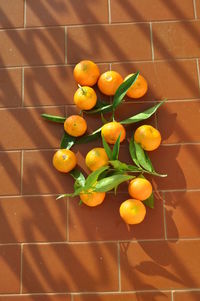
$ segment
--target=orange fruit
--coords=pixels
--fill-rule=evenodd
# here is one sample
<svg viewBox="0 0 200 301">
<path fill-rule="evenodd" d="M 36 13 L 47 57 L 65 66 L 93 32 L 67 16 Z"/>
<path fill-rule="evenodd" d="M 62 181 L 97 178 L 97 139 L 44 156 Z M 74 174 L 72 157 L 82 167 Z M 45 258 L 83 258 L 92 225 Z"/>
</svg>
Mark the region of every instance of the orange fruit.
<svg viewBox="0 0 200 301">
<path fill-rule="evenodd" d="M 100 72 L 98 66 L 93 62 L 89 60 L 83 60 L 76 65 L 73 72 L 74 77 L 77 83 L 78 83 L 81 85 L 87 86 L 91 86 L 95 85 L 100 75 Z"/>
<path fill-rule="evenodd" d="M 53 159 L 53 166 L 59 171 L 65 173 L 67 173 L 72 170 L 76 166 L 77 162 L 76 155 L 71 151 L 67 149 L 60 149 L 54 154 Z"/>
<path fill-rule="evenodd" d="M 161 142 L 161 135 L 159 131 L 153 127 L 149 125 L 142 125 L 136 129 L 134 136 L 134 140 L 138 143 L 140 143 L 142 148 L 145 150 L 150 151 L 152 151 L 158 148 Z"/>
<path fill-rule="evenodd" d="M 96 93 L 93 88 L 92 88 L 88 86 L 80 86 L 77 90 L 74 95 L 74 102 L 77 106 L 79 108 L 82 110 L 89 110 L 93 108 L 96 104 L 97 100 L 97 96 Z"/>
<path fill-rule="evenodd" d="M 80 196 L 81 201 L 88 206 L 93 207 L 100 205 L 104 200 L 105 198 L 105 194 L 106 196 L 105 192 L 89 192 L 92 190 L 88 190 L 89 193 L 81 193 Z"/>
<path fill-rule="evenodd" d="M 107 166 L 108 164 L 109 159 L 104 148 L 95 148 L 91 150 L 87 153 L 85 160 L 86 166 L 92 171 L 94 171 L 100 168 L 100 167 Z"/>
<path fill-rule="evenodd" d="M 143 76 L 139 75 L 138 76 L 138 77 L 134 84 L 128 89 L 127 93 L 126 93 L 128 97 L 133 98 L 140 98 L 146 94 L 148 87 L 147 81 L 146 80 Z M 126 80 L 134 74 L 133 72 L 133 74 L 129 74 L 124 80 L 124 81 Z"/>
<path fill-rule="evenodd" d="M 137 224 L 141 223 L 144 219 L 146 214 L 146 209 L 144 205 L 140 200 L 132 199 L 128 199 L 121 204 L 119 212 L 121 217 L 125 222 L 127 224 Z"/>
<path fill-rule="evenodd" d="M 143 201 L 147 199 L 152 193 L 152 187 L 151 183 L 147 180 L 143 178 L 139 178 L 139 177 L 134 179 L 129 183 L 128 190 L 129 193 L 132 198 L 137 199 Z"/>
<path fill-rule="evenodd" d="M 101 132 L 101 135 L 104 136 L 105 139 L 107 143 L 111 144 L 115 144 L 116 141 L 119 136 L 120 132 L 121 133 L 120 142 L 121 142 L 125 139 L 126 135 L 125 127 L 118 122 L 114 121 L 113 122 L 105 123 L 107 124 L 103 125 Z"/>
<path fill-rule="evenodd" d="M 110 95 L 108 96 L 114 95 L 119 86 L 122 84 L 123 80 L 122 76 L 117 72 L 113 71 L 108 71 L 102 74 L 101 75 L 98 81 L 98 87 L 101 92 L 106 95 Z"/>
<path fill-rule="evenodd" d="M 67 133 L 72 136 L 77 137 L 81 136 L 86 132 L 87 128 L 87 124 L 84 118 L 78 115 L 72 115 L 65 120 L 64 124 L 64 128 Z"/>
</svg>

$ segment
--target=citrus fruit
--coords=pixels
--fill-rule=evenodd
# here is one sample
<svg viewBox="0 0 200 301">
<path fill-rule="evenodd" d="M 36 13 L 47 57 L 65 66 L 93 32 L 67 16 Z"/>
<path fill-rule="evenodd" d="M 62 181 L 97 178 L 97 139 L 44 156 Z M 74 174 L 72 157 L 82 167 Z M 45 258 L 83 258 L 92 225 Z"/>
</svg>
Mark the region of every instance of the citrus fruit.
<svg viewBox="0 0 200 301">
<path fill-rule="evenodd" d="M 134 84 L 128 89 L 127 93 L 126 93 L 128 97 L 133 98 L 140 98 L 146 94 L 148 87 L 148 86 L 147 82 L 143 76 L 139 75 L 138 76 Z M 133 74 L 129 74 L 124 80 L 124 81 L 126 80 L 134 74 L 133 72 Z"/>
<path fill-rule="evenodd" d="M 144 219 L 146 214 L 146 209 L 144 205 L 140 200 L 132 199 L 128 199 L 121 204 L 119 212 L 121 217 L 125 222 L 127 224 L 137 224 L 141 223 Z"/>
<path fill-rule="evenodd" d="M 74 95 L 74 102 L 77 106 L 79 108 L 82 110 L 89 110 L 93 108 L 96 104 L 97 100 L 97 96 L 96 93 L 93 88 L 92 88 L 88 86 L 80 86 L 77 90 Z"/>
<path fill-rule="evenodd" d="M 105 192 L 90 192 L 90 190 L 87 191 L 90 193 L 81 193 L 80 196 L 81 201 L 88 206 L 93 207 L 94 207 L 101 204 L 104 200 L 105 198 L 105 194 L 106 196 Z"/>
<path fill-rule="evenodd" d="M 132 198 L 137 199 L 143 201 L 150 197 L 150 196 L 152 193 L 152 187 L 151 183 L 147 180 L 143 178 L 139 178 L 139 177 L 134 179 L 129 183 L 128 190 L 129 193 Z"/>
<path fill-rule="evenodd" d="M 70 171 L 76 166 L 77 162 L 76 156 L 72 151 L 65 149 L 60 149 L 54 154 L 53 159 L 53 165 L 57 170 L 61 172 L 66 173 Z"/>
<path fill-rule="evenodd" d="M 136 129 L 134 136 L 134 140 L 138 143 L 140 143 L 142 148 L 145 150 L 150 151 L 152 151 L 158 148 L 161 142 L 161 135 L 159 131 L 153 127 L 149 125 L 142 125 Z"/>
<path fill-rule="evenodd" d="M 98 83 L 98 87 L 101 92 L 106 95 L 110 95 L 108 96 L 114 95 L 119 86 L 122 84 L 123 80 L 122 76 L 117 72 L 113 71 L 108 71 L 104 73 L 99 77 Z"/>
<path fill-rule="evenodd" d="M 84 118 L 78 115 L 72 115 L 65 120 L 64 124 L 64 128 L 67 133 L 72 136 L 77 137 L 81 136 L 86 132 L 87 128 L 87 124 Z"/>
<path fill-rule="evenodd" d="M 85 160 L 86 166 L 92 171 L 94 171 L 100 168 L 101 167 L 108 165 L 108 161 L 109 159 L 104 149 L 105 148 L 95 148 L 91 150 L 87 153 Z"/>
<path fill-rule="evenodd" d="M 121 132 L 120 142 L 121 142 L 125 139 L 126 135 L 125 127 L 118 122 L 114 121 L 113 122 L 105 123 L 107 124 L 103 125 L 101 132 L 101 135 L 104 136 L 105 139 L 107 143 L 111 144 L 115 144 L 116 141 L 120 134 Z"/>
<path fill-rule="evenodd" d="M 91 86 L 95 85 L 100 75 L 99 69 L 97 65 L 93 62 L 89 60 L 83 60 L 76 65 L 73 72 L 74 77 L 77 83 L 81 84 L 79 85 Z"/>
</svg>

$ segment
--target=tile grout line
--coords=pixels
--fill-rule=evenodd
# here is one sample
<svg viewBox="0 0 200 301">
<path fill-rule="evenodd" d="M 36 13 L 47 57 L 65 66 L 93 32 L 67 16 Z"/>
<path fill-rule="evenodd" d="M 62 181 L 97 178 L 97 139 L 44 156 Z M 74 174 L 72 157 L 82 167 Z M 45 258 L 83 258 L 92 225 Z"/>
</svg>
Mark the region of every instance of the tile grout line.
<svg viewBox="0 0 200 301">
<path fill-rule="evenodd" d="M 162 193 L 163 199 L 163 213 L 164 227 L 164 237 L 166 241 L 167 239 L 167 230 L 166 217 L 165 202 L 165 193 L 164 192 Z"/>
<path fill-rule="evenodd" d="M 23 277 L 22 273 L 23 267 L 23 242 L 21 245 L 21 252 L 20 256 L 21 260 L 20 269 L 20 294 L 24 293 L 23 292 L 22 277 Z"/>
<path fill-rule="evenodd" d="M 197 57 L 196 61 L 197 71 L 198 82 L 199 86 L 199 91 L 200 89 L 200 75 L 199 62 Z"/>
<path fill-rule="evenodd" d="M 47 246 L 56 245 L 92 245 L 111 244 L 115 244 L 116 246 L 116 242 L 123 243 L 129 243 L 133 244 L 142 243 L 150 243 L 161 242 L 165 242 L 167 241 L 163 238 L 161 239 L 147 239 L 127 240 L 119 240 L 121 241 L 112 240 L 86 241 L 61 241 L 41 242 L 33 242 L 35 241 L 29 242 L 23 242 L 23 246 L 40 246 L 49 245 Z M 200 237 L 195 237 L 197 238 L 178 238 L 179 243 L 180 242 L 183 242 L 200 241 Z M 0 243 L 0 246 L 18 246 L 22 244 L 18 242 L 13 242 L 11 243 Z M 177 238 L 170 238 L 166 240 L 168 241 L 166 242 L 177 242 Z"/>
<path fill-rule="evenodd" d="M 66 205 L 66 241 L 69 242 L 69 198 L 67 197 L 65 201 Z"/>
<path fill-rule="evenodd" d="M 24 0 L 24 28 L 26 28 L 26 0 Z"/>
<path fill-rule="evenodd" d="M 91 291 L 71 292 L 71 296 L 76 296 L 89 294 L 87 295 L 112 295 L 113 293 L 121 295 L 118 293 L 120 292 L 113 290 L 115 291 L 96 291 L 98 292 Z M 19 296 L 49 296 L 64 295 L 70 296 L 70 293 L 68 292 L 49 292 L 45 293 L 41 292 L 43 293 L 25 293 Z M 177 289 L 172 291 L 169 289 L 160 289 L 160 292 L 170 293 L 173 292 L 173 293 L 178 292 L 200 292 L 200 289 L 198 288 L 187 288 L 185 289 Z M 147 293 L 154 293 L 159 291 L 157 290 L 152 290 L 148 289 L 146 290 L 131 290 L 127 291 L 125 290 L 122 292 L 128 294 Z M 13 297 L 18 297 L 19 295 L 20 294 L 12 293 L 7 293 L 3 294 L 0 294 L 0 296 Z"/>
<path fill-rule="evenodd" d="M 153 22 L 149 22 L 150 28 L 150 36 L 151 50 L 152 56 L 152 60 L 153 62 L 155 58 L 154 53 L 153 37 L 152 23 Z"/>
<path fill-rule="evenodd" d="M 72 293 L 71 296 L 70 300 L 73 301 L 74 301 L 74 297 Z"/>
<path fill-rule="evenodd" d="M 72 103 L 70 103 L 66 105 L 64 104 L 57 104 L 59 105 L 54 104 L 46 105 L 48 104 L 42 105 L 37 105 L 35 106 L 27 105 L 23 107 L 21 106 L 11 107 L 3 106 L 5 107 L 0 107 L 0 111 L 4 110 L 8 110 L 25 109 L 33 109 L 50 108 L 63 108 L 63 106 L 67 107 L 71 106 L 75 107 L 76 106 Z M 168 103 L 175 103 L 192 102 L 196 101 L 200 102 L 200 98 L 183 98 L 181 99 L 169 99 L 165 102 Z M 154 104 L 160 101 L 158 99 L 155 103 L 155 100 L 142 100 L 139 102 L 144 104 L 147 103 Z M 132 104 L 138 104 L 138 102 L 130 100 L 129 103 Z"/>
<path fill-rule="evenodd" d="M 21 98 L 22 98 L 21 102 L 21 106 L 24 107 L 24 67 L 22 67 L 22 84 L 21 91 L 22 95 Z"/>
<path fill-rule="evenodd" d="M 194 16 L 194 18 L 197 19 L 197 15 L 196 4 L 196 0 L 193 0 Z"/>
<path fill-rule="evenodd" d="M 64 50 L 65 64 L 67 64 L 67 26 L 65 26 L 64 29 L 64 36 L 65 34 L 64 42 L 65 40 L 64 47 L 65 45 Z"/>
<path fill-rule="evenodd" d="M 120 245 L 118 240 L 117 245 L 117 251 L 118 255 L 117 253 L 118 257 L 117 255 L 118 259 L 118 278 L 119 292 L 121 292 L 121 272 L 120 257 Z"/>
<path fill-rule="evenodd" d="M 111 5 L 110 0 L 108 0 L 108 21 L 110 25 L 111 23 Z"/>
<path fill-rule="evenodd" d="M 20 187 L 20 193 L 22 196 L 23 188 L 23 168 L 24 154 L 24 150 L 22 150 L 21 153 L 21 173 L 20 182 L 21 180 Z"/>
<path fill-rule="evenodd" d="M 171 301 L 174 301 L 174 291 L 172 289 L 171 294 Z"/>
<path fill-rule="evenodd" d="M 26 69 L 48 68 L 58 67 L 73 67 L 77 64 L 75 63 L 70 63 L 66 65 L 65 63 L 58 63 L 57 64 L 53 64 L 33 65 L 20 65 L 4 66 L 0 66 L 0 70 L 3 69 L 20 69 L 23 67 Z M 155 59 L 154 60 L 155 63 L 175 62 L 190 61 L 194 61 L 199 58 L 197 57 L 177 57 L 175 58 Z M 143 63 L 152 63 L 152 59 L 135 59 L 137 60 L 112 61 L 110 62 L 114 65 L 115 64 L 130 64 L 134 63 L 138 64 Z M 96 61 L 95 62 L 99 65 L 105 65 L 109 64 L 108 62 Z"/>
<path fill-rule="evenodd" d="M 61 29 L 65 27 L 67 25 L 45 25 L 41 26 L 33 26 L 19 27 L 1 28 L 0 31 L 11 31 L 16 30 L 14 31 L 24 30 L 28 30 L 47 29 Z M 199 19 L 191 18 L 193 19 L 184 19 L 164 20 L 153 20 L 150 22 L 154 24 L 173 23 L 190 23 L 195 22 Z M 72 28 L 83 27 L 83 28 L 88 27 L 98 26 L 99 27 L 106 26 L 110 25 L 107 23 L 93 23 L 91 24 L 68 24 L 67 26 L 68 28 Z M 128 22 L 116 22 L 111 24 L 113 26 L 119 26 L 134 25 L 149 24 L 149 21 L 132 21 Z"/>
</svg>

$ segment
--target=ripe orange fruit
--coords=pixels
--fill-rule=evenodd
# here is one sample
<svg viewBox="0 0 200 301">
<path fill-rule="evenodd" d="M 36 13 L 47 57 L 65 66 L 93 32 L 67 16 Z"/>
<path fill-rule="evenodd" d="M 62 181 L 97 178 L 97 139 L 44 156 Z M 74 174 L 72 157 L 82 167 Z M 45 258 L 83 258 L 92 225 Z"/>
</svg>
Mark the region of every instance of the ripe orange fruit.
<svg viewBox="0 0 200 301">
<path fill-rule="evenodd" d="M 80 86 L 77 90 L 74 95 L 74 102 L 77 106 L 79 108 L 82 110 L 89 110 L 93 108 L 96 104 L 97 100 L 97 96 L 96 93 L 93 88 L 92 88 L 88 86 L 84 86 L 82 87 Z"/>
<path fill-rule="evenodd" d="M 126 93 L 128 97 L 133 98 L 140 98 L 146 94 L 148 87 L 147 81 L 146 80 L 143 76 L 139 75 L 138 76 L 138 77 L 134 84 L 128 89 L 127 93 Z M 133 74 L 129 74 L 124 80 L 126 80 L 134 74 L 133 72 Z"/>
<path fill-rule="evenodd" d="M 134 140 L 138 143 L 140 143 L 142 148 L 145 150 L 150 151 L 152 151 L 158 148 L 161 142 L 161 135 L 159 131 L 153 127 L 149 125 L 142 125 L 136 129 L 134 136 Z"/>
<path fill-rule="evenodd" d="M 125 222 L 127 224 L 137 224 L 141 223 L 144 219 L 146 214 L 146 209 L 144 205 L 140 200 L 132 199 L 128 199 L 121 204 L 119 212 L 121 217 Z"/>
<path fill-rule="evenodd" d="M 105 198 L 105 194 L 106 196 L 105 192 L 89 192 L 92 190 L 88 190 L 89 193 L 81 193 L 80 196 L 81 201 L 88 206 L 93 207 L 94 207 L 101 204 L 104 200 Z"/>
<path fill-rule="evenodd" d="M 67 149 L 60 149 L 54 154 L 53 159 L 53 166 L 59 171 L 64 173 L 68 173 L 70 171 L 76 166 L 77 162 L 76 155 L 71 151 Z"/>
<path fill-rule="evenodd" d="M 78 83 L 81 85 L 87 86 L 91 86 L 95 85 L 100 75 L 100 72 L 98 66 L 93 62 L 89 60 L 83 60 L 76 65 L 73 72 L 74 77 L 77 83 Z"/>
<path fill-rule="evenodd" d="M 64 124 L 64 128 L 67 133 L 72 136 L 77 137 L 81 136 L 86 132 L 87 128 L 87 124 L 84 118 L 78 115 L 72 115 L 65 120 Z"/>
<path fill-rule="evenodd" d="M 105 123 L 107 124 L 103 125 L 101 132 L 101 135 L 104 136 L 105 139 L 107 143 L 111 144 L 115 144 L 116 141 L 120 134 L 121 132 L 120 142 L 121 142 L 125 139 L 126 135 L 125 127 L 118 122 L 114 121 L 113 122 Z"/>
<path fill-rule="evenodd" d="M 122 76 L 117 72 L 113 71 L 108 71 L 102 74 L 101 75 L 98 81 L 98 87 L 101 92 L 106 95 L 110 95 L 108 96 L 114 95 L 119 86 L 122 84 L 123 80 Z"/>
<path fill-rule="evenodd" d="M 104 149 L 105 148 L 95 148 L 91 150 L 87 153 L 85 160 L 86 166 L 92 171 L 94 171 L 100 168 L 101 167 L 106 166 L 108 165 L 108 161 L 109 159 Z"/>
<path fill-rule="evenodd" d="M 147 180 L 143 178 L 139 178 L 139 177 L 134 179 L 129 183 L 128 190 L 129 193 L 132 198 L 137 199 L 143 201 L 147 199 L 152 193 L 152 187 L 151 183 Z"/>
</svg>

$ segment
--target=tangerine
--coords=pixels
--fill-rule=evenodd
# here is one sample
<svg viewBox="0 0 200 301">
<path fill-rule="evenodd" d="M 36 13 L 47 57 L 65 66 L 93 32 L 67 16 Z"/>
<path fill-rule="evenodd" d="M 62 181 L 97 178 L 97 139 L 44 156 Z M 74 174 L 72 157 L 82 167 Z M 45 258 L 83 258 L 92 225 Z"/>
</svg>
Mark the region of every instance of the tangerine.
<svg viewBox="0 0 200 301">
<path fill-rule="evenodd" d="M 109 159 L 104 148 L 95 148 L 91 150 L 87 153 L 85 160 L 86 166 L 92 171 L 94 171 L 100 168 L 100 167 L 107 166 L 108 164 Z"/>
<path fill-rule="evenodd" d="M 73 73 L 75 79 L 78 84 L 86 86 L 91 86 L 95 85 L 100 75 L 100 72 L 98 66 L 93 62 L 89 60 L 81 60 L 75 67 Z"/>
<path fill-rule="evenodd" d="M 138 143 L 140 143 L 142 148 L 145 150 L 150 151 L 152 151 L 158 148 L 161 142 L 161 135 L 159 131 L 153 127 L 149 125 L 142 125 L 136 129 L 134 136 L 134 140 Z"/>
<path fill-rule="evenodd" d="M 147 82 L 145 78 L 139 74 L 136 80 L 132 86 L 128 89 L 127 93 L 126 93 L 128 97 L 138 99 L 136 98 L 140 98 L 146 94 L 148 87 L 148 86 Z M 133 75 L 135 74 L 133 73 L 134 74 L 130 74 L 123 80 L 126 80 Z"/>
<path fill-rule="evenodd" d="M 110 96 L 114 95 L 119 86 L 122 84 L 123 80 L 122 76 L 117 72 L 115 71 L 108 71 L 104 73 L 99 77 L 98 84 L 99 90 L 104 94 Z"/>
<path fill-rule="evenodd" d="M 75 93 L 74 96 L 74 102 L 77 106 L 79 109 L 84 110 L 89 110 L 93 108 L 96 104 L 97 100 L 97 96 L 96 93 L 93 88 L 92 88 L 88 86 L 79 86 L 79 87 Z"/>
<path fill-rule="evenodd" d="M 87 128 L 87 124 L 84 118 L 78 115 L 72 115 L 66 119 L 64 123 L 64 128 L 67 133 L 72 136 L 77 137 L 81 136 L 86 132 Z"/>
<path fill-rule="evenodd" d="M 121 132 L 120 142 L 121 142 L 125 139 L 126 135 L 125 127 L 118 122 L 114 121 L 112 122 L 107 123 L 102 127 L 101 132 L 101 134 L 105 139 L 107 143 L 111 144 L 115 144 L 116 141 L 120 134 Z"/>
<path fill-rule="evenodd" d="M 143 201 L 150 197 L 150 196 L 152 193 L 152 187 L 151 183 L 147 180 L 143 178 L 139 178 L 139 177 L 134 179 L 129 183 L 128 190 L 129 193 L 132 198 L 137 199 Z"/>
<path fill-rule="evenodd" d="M 146 214 L 146 209 L 144 205 L 140 200 L 132 199 L 128 199 L 122 203 L 119 210 L 121 218 L 125 221 L 126 224 L 137 224 L 141 223 L 144 219 Z"/>
<path fill-rule="evenodd" d="M 76 166 L 77 162 L 76 156 L 71 150 L 65 149 L 60 149 L 54 154 L 53 159 L 53 166 L 59 171 L 63 173 L 67 173 L 72 170 Z"/>
<path fill-rule="evenodd" d="M 88 190 L 88 193 L 81 193 L 80 196 L 81 201 L 88 206 L 93 207 L 100 205 L 104 200 L 106 195 L 105 192 L 91 192 L 91 190 Z"/>
</svg>

